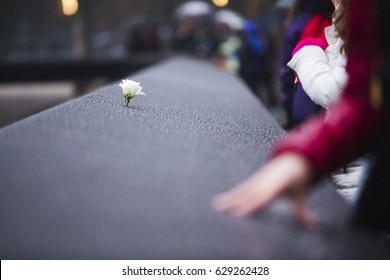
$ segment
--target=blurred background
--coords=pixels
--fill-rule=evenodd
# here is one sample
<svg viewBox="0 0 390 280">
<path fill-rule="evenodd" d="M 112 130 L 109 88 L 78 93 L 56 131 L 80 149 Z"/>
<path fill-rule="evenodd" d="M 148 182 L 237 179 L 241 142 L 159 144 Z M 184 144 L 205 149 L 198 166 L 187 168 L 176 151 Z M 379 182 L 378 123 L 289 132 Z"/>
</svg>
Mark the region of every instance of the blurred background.
<svg viewBox="0 0 390 280">
<path fill-rule="evenodd" d="M 281 44 L 285 27 L 285 22 L 292 4 L 293 0 L 214 0 L 194 1 L 172 0 L 109 0 L 15 0 L 1 1 L 0 20 L 0 128 L 25 117 L 93 90 L 109 82 L 117 80 L 142 68 L 179 53 L 194 56 L 214 63 L 222 69 L 242 78 L 255 95 L 263 102 L 274 116 L 283 124 L 283 113 L 280 108 L 279 75 Z"/>
</svg>

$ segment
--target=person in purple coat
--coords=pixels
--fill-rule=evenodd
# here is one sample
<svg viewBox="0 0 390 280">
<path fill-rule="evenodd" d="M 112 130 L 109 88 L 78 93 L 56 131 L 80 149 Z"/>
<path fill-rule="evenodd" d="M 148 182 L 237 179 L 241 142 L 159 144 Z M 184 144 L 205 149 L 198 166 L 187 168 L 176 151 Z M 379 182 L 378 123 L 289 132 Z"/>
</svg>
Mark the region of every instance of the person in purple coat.
<svg viewBox="0 0 390 280">
<path fill-rule="evenodd" d="M 315 38 L 320 38 L 326 41 L 323 29 L 325 24 L 331 25 L 331 16 L 334 11 L 334 6 L 330 0 L 297 0 L 296 1 L 291 11 L 284 37 L 282 49 L 282 56 L 280 72 L 282 97 L 282 102 L 283 106 L 286 111 L 288 119 L 286 128 L 290 129 L 316 113 L 321 109 L 320 106 L 316 105 L 305 92 L 300 84 L 295 84 L 295 73 L 286 65 L 291 59 L 294 47 L 303 39 L 308 37 Z"/>
</svg>

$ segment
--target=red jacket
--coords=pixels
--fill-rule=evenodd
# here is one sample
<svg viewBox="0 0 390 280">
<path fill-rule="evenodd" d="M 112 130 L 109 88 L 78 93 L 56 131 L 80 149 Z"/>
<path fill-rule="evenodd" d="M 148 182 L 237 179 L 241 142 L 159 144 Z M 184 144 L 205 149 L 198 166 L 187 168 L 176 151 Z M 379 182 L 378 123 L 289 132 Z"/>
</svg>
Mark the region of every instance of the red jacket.
<svg viewBox="0 0 390 280">
<path fill-rule="evenodd" d="M 321 115 L 306 122 L 300 127 L 292 131 L 289 136 L 276 145 L 273 156 L 286 152 L 296 152 L 307 158 L 312 164 L 317 178 L 338 167 L 362 155 L 372 149 L 379 139 L 383 128 L 384 113 L 382 108 L 377 108 L 370 103 L 370 84 L 371 76 L 382 60 L 383 50 L 380 38 L 380 32 L 375 1 L 351 0 L 350 3 L 348 47 L 347 52 L 348 56 L 347 71 L 350 77 L 341 99 L 328 111 L 326 122 Z"/>
</svg>

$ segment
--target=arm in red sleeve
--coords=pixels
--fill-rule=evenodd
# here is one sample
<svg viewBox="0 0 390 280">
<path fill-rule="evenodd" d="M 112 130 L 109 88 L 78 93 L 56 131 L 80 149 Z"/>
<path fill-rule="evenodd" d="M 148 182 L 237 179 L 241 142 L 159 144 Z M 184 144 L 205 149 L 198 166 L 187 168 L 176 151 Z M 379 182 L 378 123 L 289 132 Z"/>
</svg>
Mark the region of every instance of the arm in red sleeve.
<svg viewBox="0 0 390 280">
<path fill-rule="evenodd" d="M 296 152 L 302 155 L 313 164 L 316 178 L 321 176 L 334 169 L 362 155 L 373 147 L 377 141 L 381 131 L 383 115 L 381 111 L 375 111 L 367 101 L 361 98 L 345 97 L 332 108 L 332 114 L 324 120 L 321 116 L 310 120 L 303 126 L 295 130 L 283 141 L 277 145 L 274 154 L 275 156 L 284 152 Z"/>
</svg>

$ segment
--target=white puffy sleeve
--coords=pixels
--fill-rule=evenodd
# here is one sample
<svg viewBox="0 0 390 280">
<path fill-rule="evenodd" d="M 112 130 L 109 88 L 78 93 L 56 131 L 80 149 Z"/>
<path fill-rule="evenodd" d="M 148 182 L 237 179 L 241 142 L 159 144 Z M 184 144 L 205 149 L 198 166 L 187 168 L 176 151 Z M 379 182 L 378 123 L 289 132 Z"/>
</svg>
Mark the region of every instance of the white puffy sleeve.
<svg viewBox="0 0 390 280">
<path fill-rule="evenodd" d="M 325 52 L 318 46 L 310 46 L 312 45 L 304 47 L 298 51 L 287 65 L 295 71 L 301 83 L 303 88 L 313 102 L 327 109 L 328 109 L 331 104 L 338 100 L 345 85 L 348 77 L 345 68 L 347 61 L 346 55 L 341 55 L 337 49 L 338 54 L 334 53 L 333 57 L 329 58 L 330 55 Z"/>
</svg>

